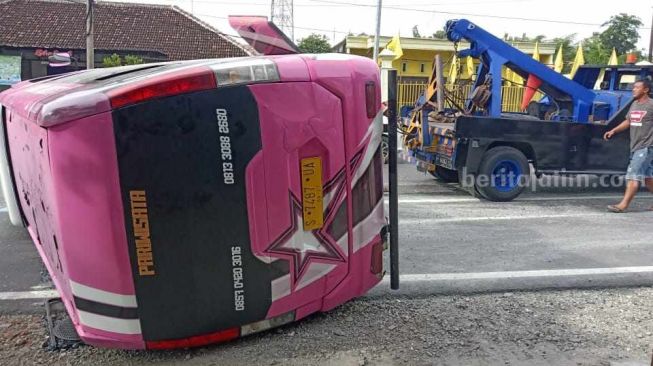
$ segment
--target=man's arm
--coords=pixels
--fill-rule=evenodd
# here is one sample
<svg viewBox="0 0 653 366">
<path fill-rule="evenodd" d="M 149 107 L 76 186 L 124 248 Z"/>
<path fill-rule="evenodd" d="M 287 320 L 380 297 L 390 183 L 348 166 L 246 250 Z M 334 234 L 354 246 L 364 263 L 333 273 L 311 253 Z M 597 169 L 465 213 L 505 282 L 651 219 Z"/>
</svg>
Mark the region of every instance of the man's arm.
<svg viewBox="0 0 653 366">
<path fill-rule="evenodd" d="M 621 123 L 617 126 L 604 134 L 604 139 L 607 140 L 611 139 L 614 135 L 620 133 L 629 129 L 630 127 L 630 121 L 631 120 L 627 119 Z"/>
</svg>

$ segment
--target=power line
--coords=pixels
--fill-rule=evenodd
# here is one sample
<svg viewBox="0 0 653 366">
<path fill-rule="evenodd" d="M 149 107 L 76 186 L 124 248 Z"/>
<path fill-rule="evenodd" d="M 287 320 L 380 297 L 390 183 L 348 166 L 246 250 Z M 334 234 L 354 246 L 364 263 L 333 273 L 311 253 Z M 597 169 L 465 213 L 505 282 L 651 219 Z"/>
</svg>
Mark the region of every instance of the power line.
<svg viewBox="0 0 653 366">
<path fill-rule="evenodd" d="M 254 3 L 226 1 L 220 1 L 198 0 L 193 0 L 197 3 L 211 4 L 222 5 L 232 5 L 249 6 L 253 6 L 270 7 L 270 3 Z M 312 7 L 316 6 L 321 7 L 329 7 L 333 5 L 325 4 L 317 4 L 319 5 L 311 4 L 294 4 L 294 6 L 299 6 Z M 162 0 L 165 1 L 178 1 L 176 0 Z"/>
<path fill-rule="evenodd" d="M 313 31 L 317 31 L 329 33 L 333 33 L 333 32 L 341 34 L 348 34 L 352 32 L 346 31 L 340 31 L 332 29 L 324 29 L 314 28 L 295 26 L 296 29 L 308 30 Z M 228 20 L 228 17 L 224 17 L 211 15 L 207 14 L 198 14 L 200 13 L 194 15 L 199 16 L 212 18 L 219 19 Z"/>
<path fill-rule="evenodd" d="M 500 19 L 532 21 L 579 25 L 598 26 L 602 25 L 599 23 L 589 23 L 565 21 L 546 19 L 525 18 L 517 17 L 512 17 L 496 15 L 478 14 L 460 12 L 428 10 L 424 9 L 409 8 L 393 6 L 383 6 L 383 8 L 395 10 L 417 12 L 426 12 L 440 14 L 459 15 L 483 17 Z M 327 0 L 306 0 L 312 2 L 333 4 L 336 5 L 344 5 L 362 7 L 373 7 L 373 5 L 352 3 L 343 2 Z"/>
<path fill-rule="evenodd" d="M 436 10 L 431 10 L 423 8 L 414 8 L 392 5 L 383 5 L 383 9 L 402 11 L 438 14 L 458 15 L 508 20 L 514 20 L 538 22 L 558 24 L 564 24 L 585 26 L 602 27 L 604 23 L 598 23 L 580 22 L 550 19 L 515 17 L 496 15 L 480 14 L 463 12 Z M 304 6 L 308 7 L 317 6 L 333 7 L 342 6 L 349 6 L 371 8 L 376 8 L 375 4 L 366 4 L 327 0 L 305 0 L 316 4 L 295 3 L 294 6 Z M 492 3 L 503 3 L 526 2 L 532 0 L 497 0 L 495 1 L 473 1 L 461 3 L 446 3 L 428 4 L 424 5 L 420 4 L 401 4 L 404 5 L 433 6 L 460 5 L 469 5 L 477 3 L 481 3 L 485 4 Z M 225 1 L 195 0 L 194 2 L 221 5 L 242 5 L 269 6 L 269 3 L 253 3 Z M 299 29 L 312 30 L 327 32 L 333 32 L 333 30 L 329 30 L 295 27 Z M 179 0 L 157 0 L 161 1 L 177 2 Z M 647 30 L 651 29 L 651 27 L 641 27 L 640 29 Z M 338 33 L 350 33 L 348 32 L 335 32 Z"/>
<path fill-rule="evenodd" d="M 480 14 L 450 11 L 432 10 L 421 8 L 409 8 L 391 4 L 389 5 L 383 5 L 383 9 L 438 14 L 459 15 L 479 17 L 509 20 L 515 20 L 574 25 L 602 27 L 603 23 L 578 22 L 561 20 L 535 18 L 513 17 L 496 15 Z M 426 6 L 442 6 L 465 5 L 479 4 L 502 3 L 508 3 L 529 2 L 535 0 L 506 0 L 484 1 L 478 0 L 479 1 L 447 3 L 436 3 L 424 4 L 416 3 L 410 4 L 402 3 L 399 5 Z M 345 6 L 366 7 L 371 8 L 377 6 L 374 4 L 365 4 L 326 0 L 305 0 L 314 3 L 321 3 L 324 5 L 316 4 L 295 3 L 294 6 L 310 7 L 319 6 L 331 7 L 340 6 Z M 240 5 L 245 6 L 249 5 L 262 6 L 269 6 L 269 3 L 250 3 L 244 2 L 200 0 L 193 0 L 193 2 L 222 5 Z M 156 2 L 160 1 L 177 3 L 183 0 L 151 0 Z M 642 27 L 639 29 L 648 30 L 653 29 L 650 27 Z M 332 32 L 332 30 L 321 30 L 327 32 Z M 343 34 L 348 32 L 339 32 Z"/>
<path fill-rule="evenodd" d="M 519 17 L 512 17 L 496 15 L 478 14 L 461 12 L 433 10 L 410 8 L 391 6 L 383 6 L 384 9 L 390 9 L 394 10 L 427 13 L 470 16 L 510 20 L 515 20 L 539 22 L 562 24 L 580 25 L 587 26 L 595 26 L 602 27 L 603 23 L 594 23 L 578 22 L 548 19 L 527 18 Z M 306 0 L 311 2 L 324 3 L 338 5 L 343 5 L 361 7 L 375 7 L 375 5 L 362 4 L 325 0 Z M 649 29 L 645 27 L 641 29 Z"/>
<path fill-rule="evenodd" d="M 536 0 L 507 0 L 485 1 L 478 1 L 443 3 L 430 3 L 426 4 L 420 3 L 402 3 L 386 4 L 389 6 L 429 6 L 427 7 L 436 6 L 458 6 L 480 4 L 516 3 L 535 1 Z M 263 3 L 259 2 L 257 3 L 225 1 L 217 0 L 218 1 L 204 0 L 194 0 L 194 2 L 199 3 L 211 4 L 230 5 L 255 6 L 262 6 L 269 7 L 270 3 Z M 295 3 L 294 6 L 308 7 L 323 6 L 328 7 L 336 5 L 334 4 L 317 4 Z M 371 6 L 377 6 L 373 4 L 358 4 L 356 5 Z M 350 3 L 344 3 L 338 6 L 350 6 Z M 176 0 L 160 0 L 171 2 L 178 1 Z"/>
</svg>

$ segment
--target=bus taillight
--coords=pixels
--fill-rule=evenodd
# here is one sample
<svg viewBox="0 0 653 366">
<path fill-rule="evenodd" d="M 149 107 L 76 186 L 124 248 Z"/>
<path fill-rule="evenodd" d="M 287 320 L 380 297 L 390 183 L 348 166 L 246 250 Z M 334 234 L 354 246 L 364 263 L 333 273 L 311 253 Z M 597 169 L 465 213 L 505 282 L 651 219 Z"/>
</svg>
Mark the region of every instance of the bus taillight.
<svg viewBox="0 0 653 366">
<path fill-rule="evenodd" d="M 240 335 L 240 327 L 235 327 L 213 333 L 181 339 L 156 341 L 146 341 L 146 349 L 161 349 L 184 348 L 189 348 L 198 347 L 210 344 L 224 342 L 238 338 Z"/>
<path fill-rule="evenodd" d="M 179 94 L 212 89 L 217 87 L 214 73 L 207 68 L 197 68 L 197 69 L 163 75 L 159 78 L 155 78 L 144 83 L 136 83 L 128 84 L 124 86 L 109 90 L 107 93 L 113 108 L 119 108 L 156 98 L 171 96 Z"/>
<path fill-rule="evenodd" d="M 376 87 L 375 82 L 371 81 L 367 81 L 365 85 L 365 96 L 367 116 L 369 118 L 374 118 L 379 110 L 379 105 L 376 91 Z"/>
</svg>

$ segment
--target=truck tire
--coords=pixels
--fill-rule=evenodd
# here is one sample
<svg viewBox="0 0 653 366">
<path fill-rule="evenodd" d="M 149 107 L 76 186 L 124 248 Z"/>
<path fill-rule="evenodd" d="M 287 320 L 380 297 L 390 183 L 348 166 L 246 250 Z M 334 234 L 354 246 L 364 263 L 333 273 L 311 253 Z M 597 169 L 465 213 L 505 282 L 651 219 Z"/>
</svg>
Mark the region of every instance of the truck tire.
<svg viewBox="0 0 653 366">
<path fill-rule="evenodd" d="M 436 165 L 435 171 L 428 171 L 432 176 L 437 179 L 447 183 L 455 183 L 459 182 L 459 176 L 457 171 L 449 169 Z"/>
<path fill-rule="evenodd" d="M 526 187 L 524 183 L 530 176 L 530 167 L 526 156 L 520 151 L 514 148 L 505 146 L 499 146 L 491 149 L 485 153 L 481 162 L 479 169 L 479 178 L 477 178 L 475 183 L 477 191 L 484 197 L 490 201 L 505 202 L 513 200 L 521 194 Z"/>
</svg>

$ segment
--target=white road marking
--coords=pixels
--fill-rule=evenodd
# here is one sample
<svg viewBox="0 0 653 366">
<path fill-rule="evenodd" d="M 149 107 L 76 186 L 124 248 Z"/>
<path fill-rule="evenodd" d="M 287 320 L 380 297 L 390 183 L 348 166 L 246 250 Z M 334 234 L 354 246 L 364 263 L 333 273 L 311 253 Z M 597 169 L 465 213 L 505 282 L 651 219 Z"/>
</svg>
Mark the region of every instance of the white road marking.
<svg viewBox="0 0 653 366">
<path fill-rule="evenodd" d="M 6 213 L 8 212 L 8 208 L 6 207 L 2 207 L 1 209 L 0 207 L 0 212 Z"/>
<path fill-rule="evenodd" d="M 518 198 L 511 202 L 522 202 L 556 201 L 572 201 L 595 200 L 607 200 L 620 199 L 624 196 L 620 195 L 586 196 L 579 195 L 574 196 L 557 196 L 549 197 L 543 196 Z M 482 202 L 482 200 L 471 197 L 446 197 L 428 198 L 399 198 L 399 203 L 440 203 L 444 204 L 449 203 L 461 203 Z M 653 199 L 653 195 L 641 195 L 636 198 L 636 200 L 643 199 Z"/>
<path fill-rule="evenodd" d="M 425 198 L 421 199 L 407 198 L 402 198 L 398 199 L 398 203 L 457 203 L 478 202 L 482 200 L 470 197 L 451 198 L 447 198 L 443 197 L 441 198 Z"/>
<path fill-rule="evenodd" d="M 439 218 L 402 219 L 399 220 L 400 224 L 434 223 L 445 223 L 468 222 L 476 222 L 502 220 L 521 220 L 544 219 L 573 218 L 571 217 L 587 217 L 606 216 L 610 214 L 606 213 L 580 213 L 578 214 L 567 214 L 533 215 L 496 216 L 492 217 L 488 216 L 472 217 L 461 217 Z"/>
<path fill-rule="evenodd" d="M 33 291 L 46 290 L 52 289 L 52 285 L 50 284 L 38 284 L 40 285 L 31 286 L 30 289 L 31 290 Z"/>
<path fill-rule="evenodd" d="M 634 274 L 653 274 L 653 266 L 634 266 L 628 267 L 589 268 L 573 269 L 539 270 L 511 271 L 489 272 L 443 273 L 417 274 L 406 274 L 400 275 L 400 282 L 407 283 L 421 283 L 436 282 L 458 280 L 486 280 L 509 279 L 522 279 L 544 277 L 580 276 L 603 275 Z M 45 290 L 41 291 L 0 292 L 0 300 L 44 299 L 49 298 L 58 297 L 58 293 L 54 290 Z M 383 279 L 383 283 L 388 284 L 390 281 L 389 275 Z"/>
<path fill-rule="evenodd" d="M 0 300 L 14 300 L 35 299 L 39 299 L 56 298 L 60 296 L 56 290 L 41 290 L 39 291 L 33 291 L 11 292 L 0 292 Z"/>
<path fill-rule="evenodd" d="M 653 266 L 635 266 L 631 267 L 590 268 L 576 269 L 540 270 L 513 271 L 491 272 L 467 273 L 445 273 L 423 274 L 408 274 L 400 275 L 400 282 L 411 283 L 438 282 L 440 281 L 463 280 L 486 280 L 509 279 L 522 279 L 538 277 L 586 276 L 597 275 L 637 274 L 648 273 L 653 273 Z M 389 277 L 385 277 L 383 281 L 389 283 Z"/>
</svg>

